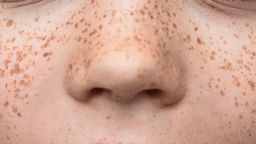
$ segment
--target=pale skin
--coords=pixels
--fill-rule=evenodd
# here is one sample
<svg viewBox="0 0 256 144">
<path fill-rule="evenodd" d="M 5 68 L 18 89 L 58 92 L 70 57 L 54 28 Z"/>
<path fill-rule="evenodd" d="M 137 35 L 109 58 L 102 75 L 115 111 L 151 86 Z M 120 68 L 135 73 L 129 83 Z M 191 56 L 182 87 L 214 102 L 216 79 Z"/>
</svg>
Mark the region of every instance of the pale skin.
<svg viewBox="0 0 256 144">
<path fill-rule="evenodd" d="M 37 3 L 15 8 L 0 7 L 0 144 L 156 144 L 256 144 L 256 19 L 255 14 L 256 6 L 255 2 L 229 2 L 205 0 L 45 0 Z"/>
</svg>

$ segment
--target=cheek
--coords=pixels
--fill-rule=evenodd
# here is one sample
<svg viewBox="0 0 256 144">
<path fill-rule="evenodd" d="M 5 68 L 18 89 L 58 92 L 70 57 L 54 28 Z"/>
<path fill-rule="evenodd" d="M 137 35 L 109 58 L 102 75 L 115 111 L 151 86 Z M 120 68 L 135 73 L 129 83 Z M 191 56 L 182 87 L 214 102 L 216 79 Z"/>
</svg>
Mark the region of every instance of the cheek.
<svg viewBox="0 0 256 144">
<path fill-rule="evenodd" d="M 189 80 L 189 94 L 184 101 L 189 100 L 193 101 L 196 105 L 194 111 L 205 113 L 205 121 L 212 121 L 206 119 L 215 119 L 219 122 L 216 127 L 220 128 L 220 126 L 231 133 L 237 132 L 240 130 L 239 134 L 251 137 L 254 132 L 255 134 L 254 126 L 255 128 L 256 91 L 255 86 L 256 78 L 255 74 L 256 68 L 255 52 L 256 52 L 253 36 L 254 34 L 253 29 L 255 29 L 253 23 L 244 25 L 243 23 L 225 22 L 221 28 L 217 24 L 217 20 L 206 21 L 196 18 L 186 23 L 191 23 L 188 30 L 185 33 L 183 41 L 189 43 L 181 51 L 187 66 Z M 216 114 L 212 115 L 207 115 L 212 112 Z"/>
<path fill-rule="evenodd" d="M 36 95 L 32 87 L 35 83 L 35 81 L 43 77 L 48 71 L 52 69 L 52 59 L 54 54 L 53 47 L 55 41 L 55 37 L 51 34 L 38 30 L 34 33 L 33 31 L 26 31 L 26 27 L 22 28 L 17 28 L 16 23 L 13 21 L 7 20 L 5 30 L 1 31 L 0 46 L 0 90 L 1 88 L 0 95 L 1 95 L 0 100 L 1 106 L 4 107 L 3 111 L 11 111 L 10 114 L 11 115 L 22 117 L 22 114 L 19 109 L 20 105 L 27 104 L 30 102 L 30 98 Z"/>
</svg>

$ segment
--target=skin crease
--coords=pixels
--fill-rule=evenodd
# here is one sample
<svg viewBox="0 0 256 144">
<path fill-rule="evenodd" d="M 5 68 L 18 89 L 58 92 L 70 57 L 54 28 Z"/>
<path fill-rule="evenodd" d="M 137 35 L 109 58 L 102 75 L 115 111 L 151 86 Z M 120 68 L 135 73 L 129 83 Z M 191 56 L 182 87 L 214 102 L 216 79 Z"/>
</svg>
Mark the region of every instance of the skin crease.
<svg viewBox="0 0 256 144">
<path fill-rule="evenodd" d="M 47 0 L 35 4 L 12 9 L 0 8 L 0 144 L 69 144 L 73 143 L 104 144 L 242 144 L 256 144 L 256 50 L 255 45 L 256 29 L 254 12 L 247 12 L 243 10 L 233 9 L 228 11 L 222 7 L 207 4 L 200 0 L 182 0 L 178 1 L 164 0 L 75 0 Z M 96 88 L 104 88 L 102 91 Z"/>
</svg>

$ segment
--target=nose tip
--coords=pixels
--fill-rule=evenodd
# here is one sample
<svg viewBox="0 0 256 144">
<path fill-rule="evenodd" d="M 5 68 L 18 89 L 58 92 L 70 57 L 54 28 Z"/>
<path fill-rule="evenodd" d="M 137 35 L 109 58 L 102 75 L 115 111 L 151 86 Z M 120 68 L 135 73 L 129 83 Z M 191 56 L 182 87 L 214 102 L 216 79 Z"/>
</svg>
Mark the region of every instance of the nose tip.
<svg viewBox="0 0 256 144">
<path fill-rule="evenodd" d="M 67 85 L 67 89 L 71 96 L 72 96 L 78 100 L 82 100 L 86 101 L 99 96 L 107 96 L 111 100 L 122 103 L 135 101 L 139 97 L 153 97 L 158 99 L 164 104 L 170 104 L 175 102 L 183 96 L 184 92 L 184 88 L 183 81 L 184 83 L 183 75 L 182 71 L 178 65 L 159 63 L 160 60 L 156 60 L 150 57 L 143 56 L 139 55 L 135 55 L 131 58 L 127 59 L 126 54 L 115 54 L 111 54 L 106 56 L 100 60 L 91 61 L 90 65 L 87 69 L 81 70 L 70 69 Z"/>
</svg>

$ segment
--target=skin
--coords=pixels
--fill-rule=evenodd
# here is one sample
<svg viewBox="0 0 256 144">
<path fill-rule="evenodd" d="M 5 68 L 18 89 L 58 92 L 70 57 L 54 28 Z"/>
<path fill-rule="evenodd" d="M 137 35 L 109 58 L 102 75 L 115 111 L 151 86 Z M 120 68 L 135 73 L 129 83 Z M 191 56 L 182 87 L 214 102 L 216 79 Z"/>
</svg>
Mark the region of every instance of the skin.
<svg viewBox="0 0 256 144">
<path fill-rule="evenodd" d="M 16 8 L 0 8 L 0 144 L 74 144 L 170 144 L 256 144 L 256 50 L 255 43 L 256 31 L 255 12 L 245 10 L 247 3 L 241 8 L 232 8 L 219 4 L 198 0 L 103 0 L 46 0 L 38 3 Z"/>
</svg>

